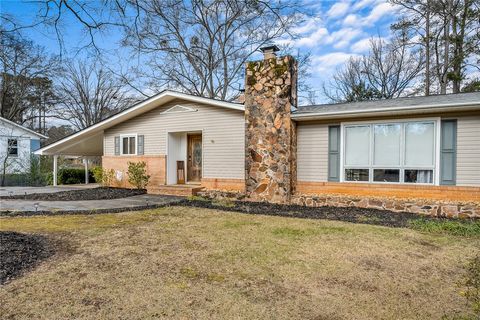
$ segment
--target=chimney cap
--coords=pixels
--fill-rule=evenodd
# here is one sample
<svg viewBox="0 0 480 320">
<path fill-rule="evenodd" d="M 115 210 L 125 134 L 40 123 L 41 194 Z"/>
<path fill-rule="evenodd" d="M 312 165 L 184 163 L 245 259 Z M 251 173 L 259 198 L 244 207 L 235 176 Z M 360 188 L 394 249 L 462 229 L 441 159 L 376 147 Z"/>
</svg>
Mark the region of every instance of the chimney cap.
<svg viewBox="0 0 480 320">
<path fill-rule="evenodd" d="M 271 52 L 277 52 L 281 49 L 277 48 L 279 47 L 275 45 L 268 45 L 270 46 L 266 46 L 259 49 L 264 53 Z"/>
</svg>

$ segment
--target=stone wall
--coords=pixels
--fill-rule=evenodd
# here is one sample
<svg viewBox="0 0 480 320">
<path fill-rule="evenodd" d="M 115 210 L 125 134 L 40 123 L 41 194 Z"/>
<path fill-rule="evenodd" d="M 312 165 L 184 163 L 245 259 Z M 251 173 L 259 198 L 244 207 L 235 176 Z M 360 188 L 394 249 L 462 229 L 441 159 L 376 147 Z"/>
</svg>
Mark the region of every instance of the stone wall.
<svg viewBox="0 0 480 320">
<path fill-rule="evenodd" d="M 266 201 L 276 203 L 288 203 L 295 189 L 296 171 L 296 144 L 295 125 L 290 117 L 291 107 L 297 105 L 297 90 L 296 86 L 297 62 L 290 56 L 280 58 L 275 57 L 247 63 L 245 90 L 245 140 L 246 195 L 250 199 L 256 201 Z"/>
<path fill-rule="evenodd" d="M 292 196 L 291 203 L 294 204 L 312 207 L 330 206 L 343 207 L 349 207 L 370 208 L 390 211 L 395 212 L 407 212 L 411 213 L 438 217 L 459 218 L 480 218 L 480 203 L 476 202 L 441 201 L 429 199 L 403 199 L 391 198 L 369 197 L 357 197 L 341 195 L 324 195 L 320 196 L 297 194 Z"/>
</svg>

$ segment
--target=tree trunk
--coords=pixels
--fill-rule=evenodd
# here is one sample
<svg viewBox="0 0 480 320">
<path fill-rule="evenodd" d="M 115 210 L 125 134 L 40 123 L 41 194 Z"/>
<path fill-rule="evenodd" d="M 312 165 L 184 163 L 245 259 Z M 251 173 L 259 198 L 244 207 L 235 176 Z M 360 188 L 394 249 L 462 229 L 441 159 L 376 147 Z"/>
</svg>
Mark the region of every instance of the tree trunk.
<svg viewBox="0 0 480 320">
<path fill-rule="evenodd" d="M 425 76 L 425 95 L 428 96 L 430 95 L 430 4 L 428 0 L 427 0 L 426 13 L 426 35 L 425 33 L 426 40 L 426 44 L 425 42 L 426 49 L 425 54 L 426 52 Z"/>
</svg>

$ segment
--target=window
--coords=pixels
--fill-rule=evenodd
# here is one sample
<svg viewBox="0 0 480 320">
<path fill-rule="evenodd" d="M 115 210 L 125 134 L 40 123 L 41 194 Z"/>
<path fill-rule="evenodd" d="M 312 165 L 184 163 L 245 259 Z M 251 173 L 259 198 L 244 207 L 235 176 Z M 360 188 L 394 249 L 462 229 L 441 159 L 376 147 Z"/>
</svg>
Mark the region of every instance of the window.
<svg viewBox="0 0 480 320">
<path fill-rule="evenodd" d="M 8 144 L 7 148 L 8 156 L 18 157 L 18 140 L 16 139 L 8 139 L 7 145 Z"/>
<path fill-rule="evenodd" d="M 435 138 L 436 122 L 432 121 L 411 121 L 392 123 L 355 124 L 344 126 L 344 158 L 343 162 L 344 168 L 344 181 L 384 182 L 389 183 L 417 183 L 432 184 L 434 180 L 436 143 Z"/>
<path fill-rule="evenodd" d="M 136 153 L 136 135 L 131 135 L 133 136 L 121 136 L 121 154 L 124 155 L 135 155 Z"/>
</svg>

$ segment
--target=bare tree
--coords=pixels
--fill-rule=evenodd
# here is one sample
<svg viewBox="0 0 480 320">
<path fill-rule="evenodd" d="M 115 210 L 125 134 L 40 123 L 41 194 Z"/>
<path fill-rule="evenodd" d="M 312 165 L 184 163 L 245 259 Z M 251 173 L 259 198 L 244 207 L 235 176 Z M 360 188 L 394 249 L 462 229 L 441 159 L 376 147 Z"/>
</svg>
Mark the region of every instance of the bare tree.
<svg viewBox="0 0 480 320">
<path fill-rule="evenodd" d="M 293 13 L 295 3 L 284 4 L 279 1 L 238 1 L 218 0 L 214 1 L 200 0 L 187 1 L 175 0 L 152 0 L 134 8 L 140 10 L 133 23 L 126 23 L 124 44 L 132 48 L 134 53 L 141 55 L 147 62 L 147 68 L 138 68 L 136 74 L 147 72 L 150 88 L 173 88 L 196 95 L 222 99 L 228 99 L 234 96 L 243 76 L 245 62 L 261 47 L 286 35 L 294 22 L 298 20 L 298 16 Z M 136 5 L 138 1 L 129 1 L 131 5 Z M 289 8 L 292 10 L 289 14 L 285 14 Z"/>
<path fill-rule="evenodd" d="M 56 73 L 56 58 L 48 56 L 42 47 L 36 45 L 32 42 L 21 38 L 19 34 L 2 34 L 0 41 L 0 116 L 20 124 L 27 123 L 37 117 L 40 100 L 45 102 L 45 96 L 51 94 L 51 84 L 49 78 Z M 43 108 L 47 108 L 47 104 L 43 103 Z M 40 99 L 42 95 L 44 99 Z"/>
<path fill-rule="evenodd" d="M 393 29 L 403 33 L 407 31 L 411 34 L 407 45 L 421 46 L 425 48 L 426 62 L 424 71 L 426 75 L 425 92 L 428 96 L 432 88 L 431 78 L 435 79 L 434 83 L 438 88 L 437 92 L 445 94 L 450 87 L 453 93 L 461 92 L 462 81 L 468 77 L 468 73 L 473 73 L 480 70 L 479 64 L 480 46 L 480 0 L 390 0 L 394 3 L 399 5 L 404 9 L 404 13 L 397 23 L 393 25 Z"/>
<path fill-rule="evenodd" d="M 350 59 L 342 69 L 337 70 L 329 84 L 324 86 L 324 94 L 331 100 L 335 102 L 345 102 L 380 99 L 389 99 L 396 98 L 405 94 L 407 89 L 415 85 L 414 81 L 422 70 L 423 66 L 423 60 L 420 52 L 413 51 L 403 44 L 401 39 L 395 39 L 390 42 L 380 39 L 372 39 L 370 45 L 370 49 L 368 54 L 361 57 L 354 57 Z"/>
<path fill-rule="evenodd" d="M 56 117 L 68 121 L 77 129 L 82 129 L 98 122 L 122 110 L 135 100 L 128 96 L 124 83 L 116 79 L 113 74 L 94 63 L 78 62 L 67 65 L 59 82 L 58 88 L 59 104 Z"/>
</svg>

